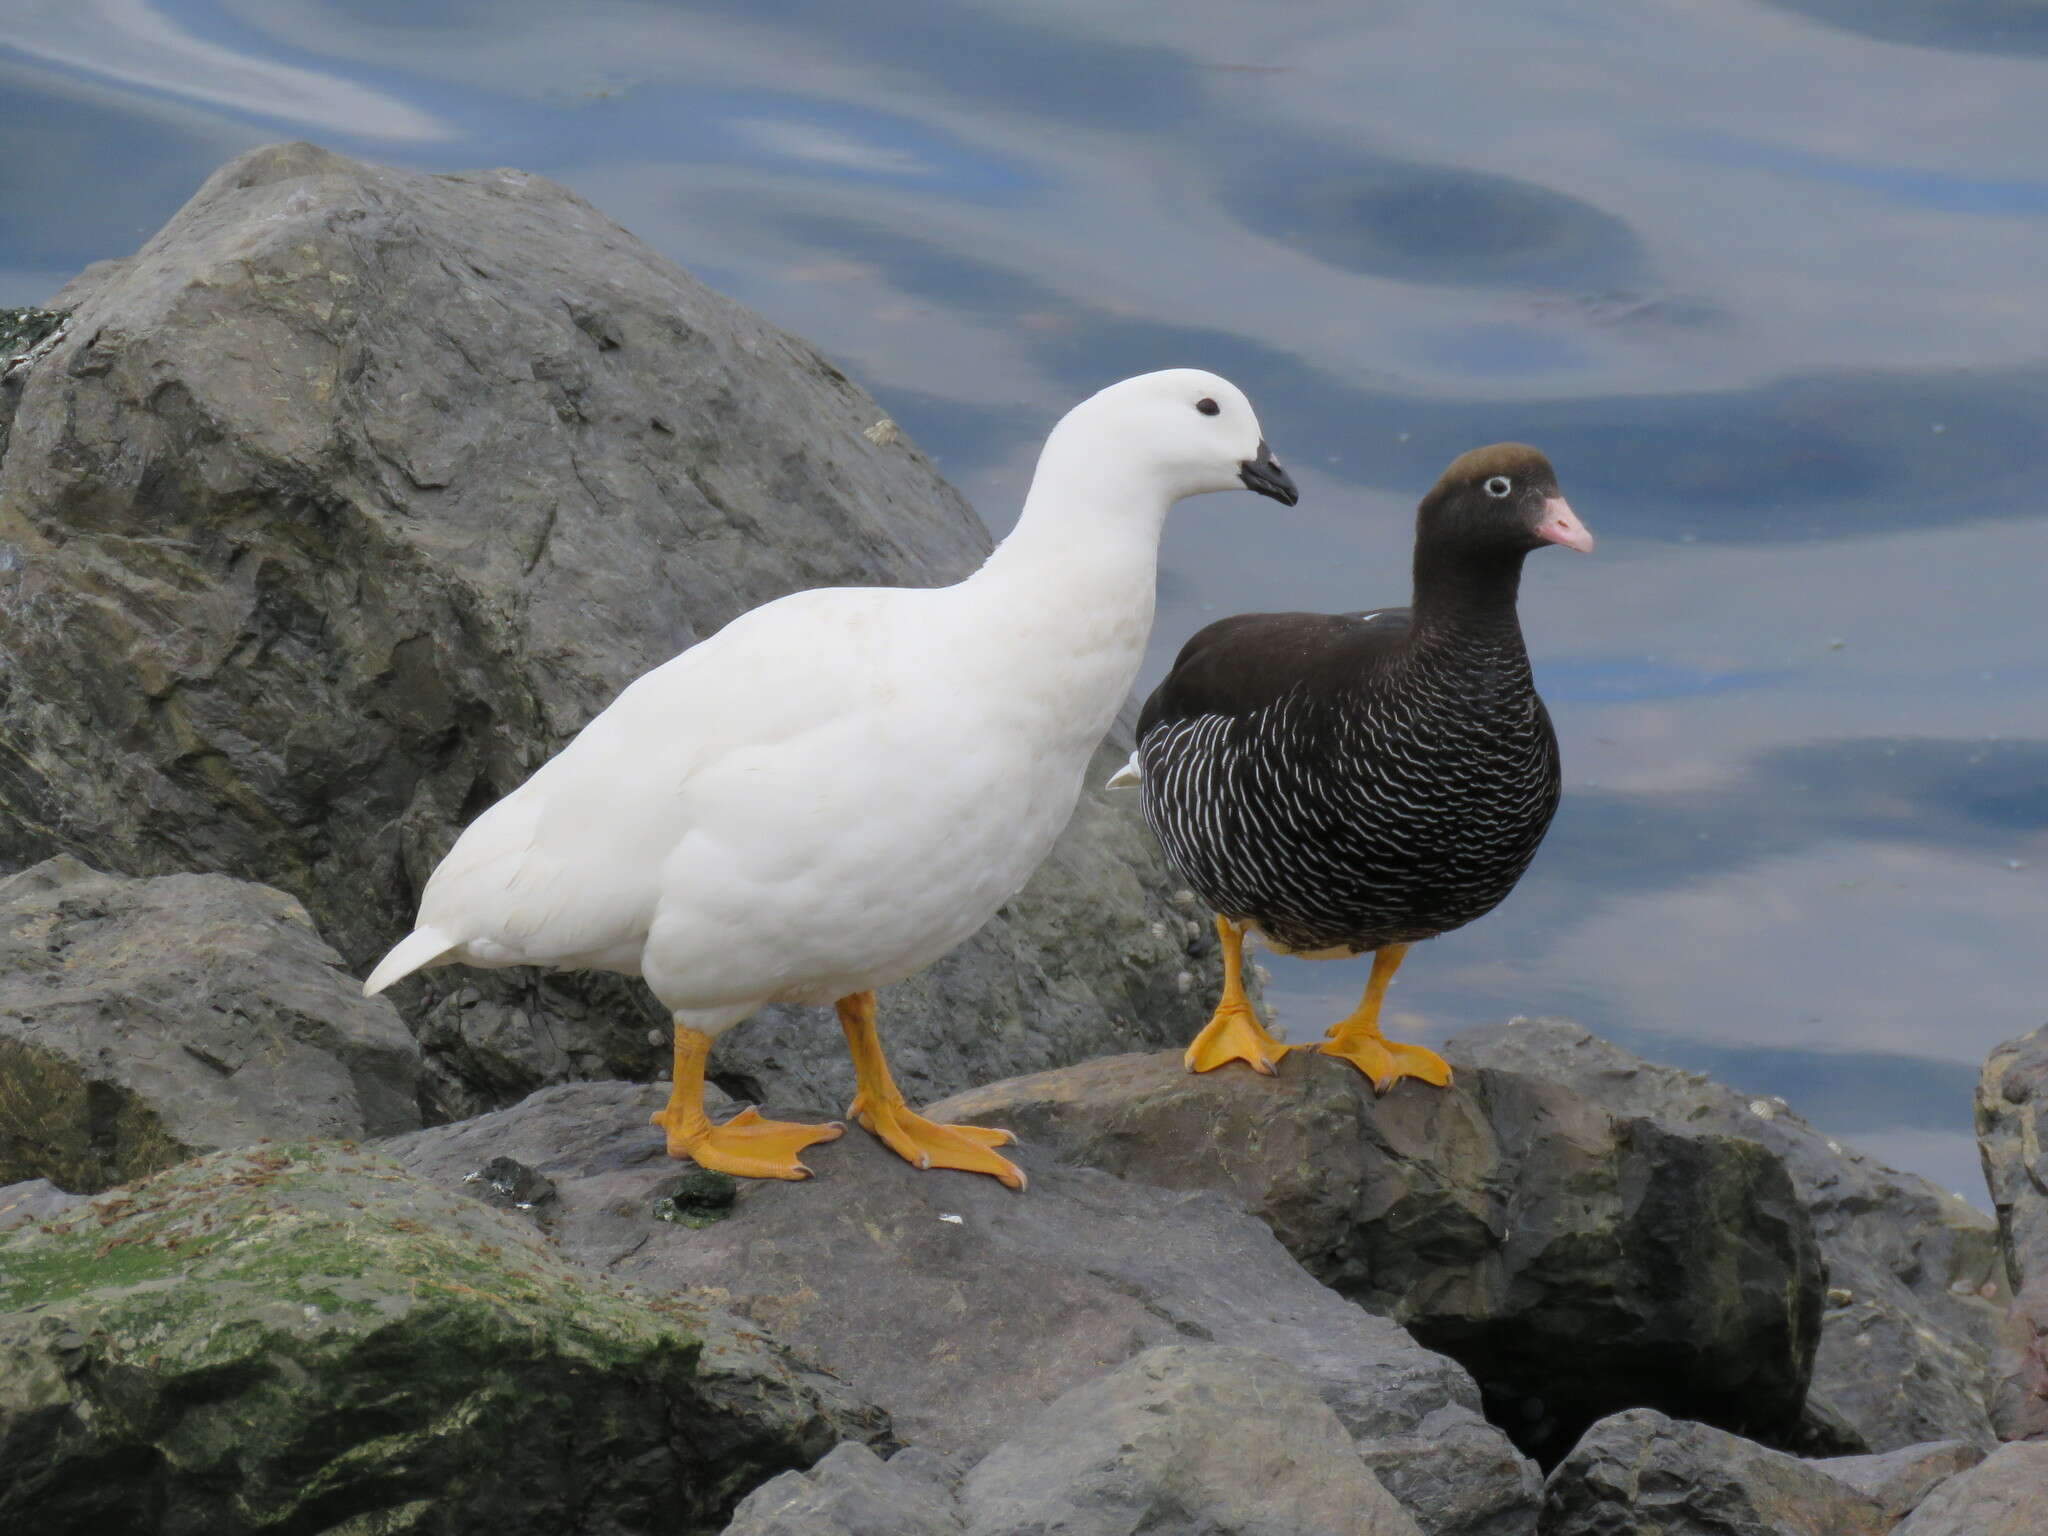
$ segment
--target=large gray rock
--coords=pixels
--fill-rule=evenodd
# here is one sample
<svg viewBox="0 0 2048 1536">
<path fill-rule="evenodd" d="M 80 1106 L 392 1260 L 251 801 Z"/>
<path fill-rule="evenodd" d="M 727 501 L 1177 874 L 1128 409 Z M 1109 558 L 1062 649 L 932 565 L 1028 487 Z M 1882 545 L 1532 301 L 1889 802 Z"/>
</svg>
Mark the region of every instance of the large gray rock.
<svg viewBox="0 0 2048 1536">
<path fill-rule="evenodd" d="M 941 584 L 971 571 L 989 547 L 985 529 L 918 451 L 880 423 L 882 408 L 809 347 L 696 282 L 560 186 L 513 170 L 434 176 L 379 168 L 299 143 L 255 151 L 228 164 L 132 259 L 92 269 L 55 301 L 69 315 L 0 389 L 0 869 L 64 851 L 130 875 L 215 870 L 279 886 L 303 900 L 330 941 L 360 970 L 409 927 L 420 887 L 461 826 L 525 778 L 633 678 L 762 601 L 816 584 Z M 1034 885 L 961 952 L 884 1003 L 899 1078 L 917 1094 L 1193 1031 L 1200 1006 L 1177 982 L 1202 932 L 1168 902 L 1169 878 L 1133 807 L 1092 794 Z M 396 999 L 427 1048 L 435 1112 L 460 1115 L 566 1077 L 652 1076 L 668 1023 L 640 988 L 601 978 L 444 970 L 400 988 Z M 739 1091 L 829 1107 L 852 1090 L 834 1029 L 782 1012 L 727 1037 L 713 1069 Z M 1122 738 L 1102 753 L 1096 783 L 1129 747 Z"/>
<path fill-rule="evenodd" d="M 1992 1221 L 1968 1202 L 1914 1175 L 1898 1172 L 1815 1129 L 1779 1100 L 1753 1097 L 1694 1073 L 1652 1063 L 1562 1020 L 1526 1019 L 1460 1034 L 1445 1049 L 1460 1067 L 1502 1068 L 1556 1082 L 1620 1115 L 1651 1117 L 1680 1128 L 1747 1138 L 1780 1157 L 1808 1211 L 1828 1269 L 1828 1294 L 1809 1396 L 1807 1443 L 1816 1451 L 1880 1451 L 1953 1437 L 1987 1447 L 1995 1442 L 1985 1408 L 1984 1375 L 2004 1300 Z"/>
<path fill-rule="evenodd" d="M 189 1156 L 270 1138 L 382 1136 L 419 1126 L 420 1051 L 393 1008 L 361 994 L 296 900 L 278 891 L 220 876 L 180 875 L 145 880 L 104 875 L 62 855 L 0 882 L 0 1181 L 46 1178 L 67 1190 L 91 1192 L 160 1170 Z"/>
<path fill-rule="evenodd" d="M 2000 1330 L 1989 1373 L 1993 1424 L 2003 1440 L 2048 1439 L 2048 1026 L 1995 1048 L 1981 1073 L 1974 1109 L 1980 1154 L 1996 1213 L 2003 1263 L 2015 1296 Z"/>
<path fill-rule="evenodd" d="M 2048 1444 L 2014 1444 L 2001 1447 L 1974 1468 L 1964 1472 L 1935 1488 L 1895 1530 L 1892 1536 L 2037 1536 L 2048 1527 Z"/>
<path fill-rule="evenodd" d="M 1597 1416 L 1645 1402 L 1763 1435 L 1786 1435 L 1797 1420 L 1821 1304 L 1820 1266 L 1807 1219 L 1777 1159 L 1753 1142 L 1612 1115 L 1575 1093 L 1531 1075 L 1470 1068 L 1448 1092 L 1406 1083 L 1381 1099 L 1350 1065 L 1308 1053 L 1289 1054 L 1274 1077 L 1234 1070 L 1188 1075 L 1176 1053 L 1106 1058 L 974 1089 L 933 1106 L 934 1115 L 1006 1125 L 1067 1159 L 1172 1190 L 1225 1189 L 1242 1200 L 1314 1276 L 1466 1364 L 1485 1390 L 1490 1417 L 1541 1459 L 1555 1460 Z"/>
<path fill-rule="evenodd" d="M 1070 1389 L 969 1472 L 961 1490 L 971 1536 L 1337 1536 L 1420 1536 L 1417 1525 L 1367 1470 L 1338 1420 L 1307 1380 L 1285 1363 L 1252 1350 L 1206 1345 L 1169 1345 L 1148 1350 L 1110 1374 Z"/>
<path fill-rule="evenodd" d="M 348 1532 L 460 1536 L 572 1530 L 598 1536 L 714 1529 L 742 1495 L 774 1473 L 810 1464 L 841 1439 L 887 1441 L 885 1417 L 713 1306 L 679 1295 L 632 1295 L 565 1262 L 527 1223 L 408 1175 L 387 1159 L 329 1144 L 214 1154 L 0 1238 L 0 1530 L 25 1533 L 148 1532 Z"/>
<path fill-rule="evenodd" d="M 1541 1528 L 1543 1536 L 1886 1536 L 1895 1518 L 1879 1500 L 1824 1471 L 1823 1467 L 1707 1426 L 1674 1420 L 1648 1409 L 1637 1409 L 1599 1421 L 1553 1471 L 1546 1483 Z"/>
<path fill-rule="evenodd" d="M 730 1211 L 699 1216 L 697 1228 L 650 1219 L 650 1211 L 679 1178 L 646 1116 L 663 1101 L 660 1090 L 616 1083 L 546 1088 L 515 1108 L 397 1138 L 385 1147 L 415 1173 L 452 1186 L 495 1156 L 515 1158 L 550 1180 L 556 1196 L 534 1210 L 564 1255 L 656 1294 L 699 1288 L 753 1320 L 887 1410 L 904 1440 L 949 1457 L 981 1458 L 1041 1407 L 1155 1345 L 1193 1341 L 1241 1346 L 1280 1358 L 1313 1382 L 1380 1479 L 1433 1536 L 1524 1536 L 1533 1529 L 1537 1475 L 1480 1415 L 1480 1395 L 1463 1369 L 1312 1280 L 1253 1217 L 1211 1191 L 1168 1191 L 1061 1165 L 1033 1146 L 1015 1150 L 1031 1184 L 1021 1197 L 982 1175 L 916 1171 L 858 1128 L 806 1155 L 818 1177 L 799 1183 L 740 1181 Z"/>
</svg>

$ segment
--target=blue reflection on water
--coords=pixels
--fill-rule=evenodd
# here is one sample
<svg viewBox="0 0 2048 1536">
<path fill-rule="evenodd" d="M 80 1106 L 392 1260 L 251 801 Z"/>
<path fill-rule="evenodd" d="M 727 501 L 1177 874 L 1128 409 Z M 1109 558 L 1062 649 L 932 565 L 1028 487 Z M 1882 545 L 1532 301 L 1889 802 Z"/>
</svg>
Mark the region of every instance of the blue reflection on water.
<svg viewBox="0 0 2048 1536">
<path fill-rule="evenodd" d="M 1868 191 L 1909 206 L 1950 213 L 2048 217 L 2048 180 L 2036 177 L 1983 177 L 1953 170 L 1936 171 L 1862 163 L 1851 159 L 1751 143 L 1736 137 L 1717 135 L 1674 140 L 1669 147 L 1674 159 L 1773 172 L 1802 181 L 1833 184 Z"/>
<path fill-rule="evenodd" d="M 1818 1122 L 1969 1190 L 1969 1080 L 1988 1046 L 2042 1021 L 2048 920 L 2048 539 L 2039 456 L 2048 436 L 2048 178 L 2048 12 L 2019 0 L 1824 0 L 1643 12 L 1599 6 L 1412 8 L 1317 0 L 1259 13 L 985 4 L 610 0 L 212 0 L 118 9 L 79 0 L 0 39 L 0 303 L 37 303 L 87 261 L 127 254 L 230 154 L 287 135 L 426 170 L 512 164 L 563 179 L 659 249 L 833 353 L 1006 528 L 1045 426 L 1072 398 L 1135 370 L 1198 363 L 1244 384 L 1308 494 L 1292 512 L 1224 497 L 1184 507 L 1168 528 L 1148 684 L 1201 622 L 1244 608 L 1352 608 L 1403 600 L 1412 502 L 1457 451 L 1503 437 L 1542 445 L 1601 542 L 1597 556 L 1532 559 L 1524 614 L 1567 758 L 1565 809 L 1525 885 L 1492 917 L 1417 951 L 1392 1000 L 1426 1038 L 1509 1012 L 1564 1012 L 1637 1048 L 1791 1100 Z M 1363 967 L 1273 962 L 1282 1023 L 1312 1035 L 1352 1001 Z"/>
<path fill-rule="evenodd" d="M 1757 691 L 1788 680 L 1793 674 L 1783 670 L 1775 675 L 1760 668 L 1722 673 L 1623 657 L 1610 657 L 1571 662 L 1536 662 L 1535 669 L 1539 690 L 1554 708 L 1567 701 L 1610 702 L 1681 699 L 1717 693 Z"/>
<path fill-rule="evenodd" d="M 1765 0 L 1771 4 L 1845 30 L 1896 43 L 2005 55 L 2048 54 L 2048 15 L 2032 0 L 1948 0 L 1933 6 L 1921 0 Z"/>
</svg>

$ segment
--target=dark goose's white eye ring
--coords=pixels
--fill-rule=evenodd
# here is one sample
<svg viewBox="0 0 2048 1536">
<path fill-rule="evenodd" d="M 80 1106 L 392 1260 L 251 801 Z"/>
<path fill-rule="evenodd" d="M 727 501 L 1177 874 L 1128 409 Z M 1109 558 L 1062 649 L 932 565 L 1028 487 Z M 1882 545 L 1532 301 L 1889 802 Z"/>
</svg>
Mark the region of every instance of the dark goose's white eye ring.
<svg viewBox="0 0 2048 1536">
<path fill-rule="evenodd" d="M 1510 494 L 1513 488 L 1511 480 L 1505 476 L 1496 475 L 1485 482 L 1483 488 L 1488 496 L 1497 499 L 1504 498 Z"/>
</svg>

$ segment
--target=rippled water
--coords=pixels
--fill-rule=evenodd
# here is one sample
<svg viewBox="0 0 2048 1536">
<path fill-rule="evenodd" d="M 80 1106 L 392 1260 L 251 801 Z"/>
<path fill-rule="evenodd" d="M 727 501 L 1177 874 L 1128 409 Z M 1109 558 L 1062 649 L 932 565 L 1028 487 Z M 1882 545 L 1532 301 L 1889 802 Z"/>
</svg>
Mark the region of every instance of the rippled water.
<svg viewBox="0 0 2048 1536">
<path fill-rule="evenodd" d="M 0 305 L 39 302 L 86 261 L 128 253 L 229 154 L 284 136 L 423 169 L 512 164 L 563 179 L 684 266 L 818 343 L 870 386 L 1002 530 L 1020 497 L 1038 438 L 1066 403 L 1118 376 L 1164 365 L 1207 365 L 1245 384 L 1306 495 L 1294 512 L 1238 495 L 1188 504 L 1169 527 L 1149 685 L 1193 628 L 1232 610 L 1378 605 L 1404 597 L 1410 508 L 1455 451 L 1508 436 L 1545 447 L 1600 550 L 1531 560 L 1524 620 L 1566 752 L 1566 806 L 1534 871 L 1500 912 L 1413 955 L 1392 1000 L 1423 1039 L 1511 1012 L 1563 1012 L 1640 1049 L 1791 1100 L 1828 1128 L 1982 1200 L 1969 1133 L 1969 1088 L 1986 1049 L 2048 1016 L 2048 516 L 2048 10 L 2035 0 L 1807 0 L 1709 5 L 1298 3 L 1107 7 L 1090 0 L 725 4 L 534 0 L 0 0 Z M 1298 1036 L 1350 1005 L 1365 967 L 1278 961 L 1271 995 Z"/>
</svg>

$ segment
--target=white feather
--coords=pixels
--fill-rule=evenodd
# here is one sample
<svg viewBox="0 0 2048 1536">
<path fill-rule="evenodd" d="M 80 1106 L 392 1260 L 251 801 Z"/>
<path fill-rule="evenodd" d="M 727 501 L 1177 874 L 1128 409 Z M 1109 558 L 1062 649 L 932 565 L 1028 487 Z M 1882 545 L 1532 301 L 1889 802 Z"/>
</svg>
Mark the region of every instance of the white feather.
<svg viewBox="0 0 2048 1536">
<path fill-rule="evenodd" d="M 363 984 L 364 996 L 375 996 L 397 981 L 430 963 L 453 947 L 456 941 L 433 929 L 423 927 L 412 932 L 384 957 Z"/>
</svg>

